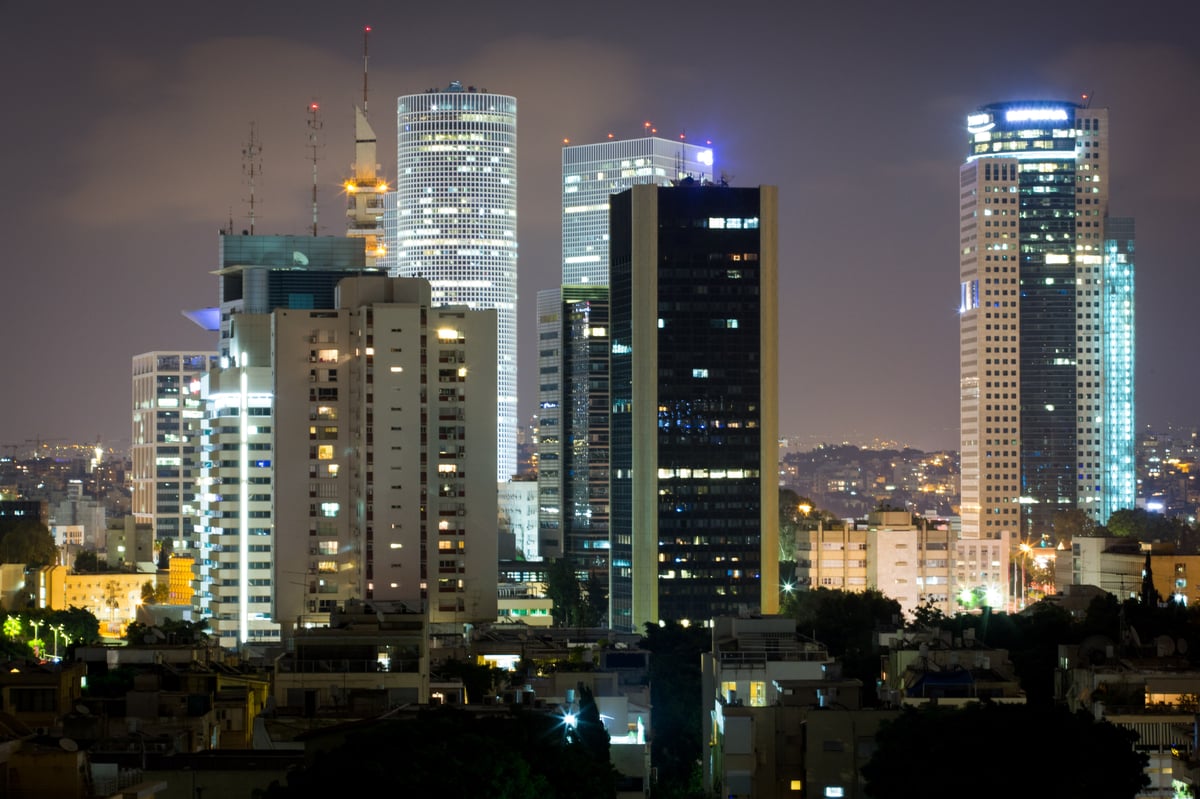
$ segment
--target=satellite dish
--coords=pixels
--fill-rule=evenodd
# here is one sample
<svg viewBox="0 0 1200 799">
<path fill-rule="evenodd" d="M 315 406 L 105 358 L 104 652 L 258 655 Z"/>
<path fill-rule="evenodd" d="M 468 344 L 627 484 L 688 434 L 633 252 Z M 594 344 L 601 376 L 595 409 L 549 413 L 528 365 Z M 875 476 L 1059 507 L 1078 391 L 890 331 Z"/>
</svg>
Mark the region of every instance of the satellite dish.
<svg viewBox="0 0 1200 799">
<path fill-rule="evenodd" d="M 77 743 L 73 739 L 64 737 L 59 740 L 59 746 L 64 750 L 68 752 L 76 752 L 79 748 Z"/>
<path fill-rule="evenodd" d="M 1169 635 L 1160 635 L 1155 638 L 1155 643 L 1156 655 L 1159 657 L 1169 657 L 1175 654 L 1176 648 L 1174 640 Z"/>
<path fill-rule="evenodd" d="M 1181 637 L 1177 639 L 1176 644 L 1176 650 L 1179 655 L 1186 655 L 1188 648 L 1188 644 L 1186 639 Z"/>
<path fill-rule="evenodd" d="M 81 715 L 86 716 L 90 715 L 90 710 L 87 706 L 82 704 L 79 704 L 74 707 L 75 711 Z"/>
</svg>

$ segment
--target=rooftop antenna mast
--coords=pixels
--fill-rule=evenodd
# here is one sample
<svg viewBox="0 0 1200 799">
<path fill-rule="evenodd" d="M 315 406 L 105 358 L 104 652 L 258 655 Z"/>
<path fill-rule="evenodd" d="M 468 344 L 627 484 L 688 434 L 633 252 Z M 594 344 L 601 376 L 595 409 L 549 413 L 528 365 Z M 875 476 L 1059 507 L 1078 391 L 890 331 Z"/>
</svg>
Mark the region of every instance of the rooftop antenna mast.
<svg viewBox="0 0 1200 799">
<path fill-rule="evenodd" d="M 255 192 L 256 180 L 261 174 L 262 170 L 261 156 L 262 148 L 257 136 L 255 123 L 251 122 L 248 142 L 242 151 L 243 161 L 243 174 L 249 184 L 249 233 L 254 236 L 256 216 L 255 208 L 256 200 Z M 233 234 L 232 220 L 229 233 Z"/>
<path fill-rule="evenodd" d="M 318 189 L 317 166 L 319 155 L 319 131 L 323 128 L 319 113 L 320 109 L 318 102 L 314 101 L 309 103 L 309 118 L 307 123 L 309 134 L 309 144 L 312 151 L 312 234 L 315 238 L 318 234 Z"/>
<path fill-rule="evenodd" d="M 364 26 L 363 39 L 363 103 L 362 108 L 364 117 L 368 116 L 368 53 L 369 35 L 372 29 L 370 25 Z"/>
</svg>

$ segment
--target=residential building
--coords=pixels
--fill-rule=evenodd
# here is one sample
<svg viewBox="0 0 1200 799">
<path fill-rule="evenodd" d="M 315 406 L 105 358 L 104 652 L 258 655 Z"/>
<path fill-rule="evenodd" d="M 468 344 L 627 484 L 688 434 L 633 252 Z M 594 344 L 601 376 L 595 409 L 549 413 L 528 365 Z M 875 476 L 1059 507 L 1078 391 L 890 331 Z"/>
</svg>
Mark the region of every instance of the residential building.
<svg viewBox="0 0 1200 799">
<path fill-rule="evenodd" d="M 205 445 L 211 455 L 203 474 L 203 543 L 196 603 L 224 646 L 274 640 L 295 628 L 326 625 L 333 610 L 352 600 L 393 601 L 428 612 L 431 624 L 494 620 L 496 616 L 496 491 L 494 460 L 495 313 L 456 306 L 432 307 L 428 282 L 377 275 L 345 279 L 338 288 L 336 305 L 325 309 L 278 308 L 270 314 L 236 314 L 231 324 L 231 350 L 239 355 L 206 377 L 205 394 L 209 406 Z"/>
<path fill-rule="evenodd" d="M 704 786 L 709 795 L 727 797 L 795 797 L 804 789 L 808 795 L 862 797 L 857 771 L 870 758 L 869 742 L 882 722 L 895 717 L 896 712 L 862 709 L 862 681 L 841 677 L 840 666 L 830 658 L 821 644 L 798 637 L 791 618 L 765 616 L 752 618 L 714 618 L 712 648 L 701 660 L 704 736 L 708 746 L 703 765 Z"/>
<path fill-rule="evenodd" d="M 106 525 L 106 507 L 103 501 L 84 495 L 83 480 L 71 479 L 66 484 L 66 495 L 62 501 L 53 506 L 49 525 L 54 536 L 56 545 L 62 547 L 71 545 L 97 547 L 103 545 Z"/>
<path fill-rule="evenodd" d="M 795 588 L 801 590 L 820 588 L 858 592 L 870 589 L 877 590 L 900 603 L 902 612 L 909 619 L 921 605 L 933 606 L 949 617 L 956 612 L 952 565 L 955 534 L 943 523 L 931 524 L 924 520 L 915 521 L 908 511 L 874 511 L 864 521 L 828 524 L 820 521 L 815 528 L 796 531 L 796 573 Z"/>
<path fill-rule="evenodd" d="M 770 613 L 778 607 L 777 362 L 777 191 L 774 187 L 738 188 L 688 183 L 674 187 L 636 186 L 611 198 L 611 555 L 610 626 L 628 631 L 664 619 L 706 621 L 714 617 L 751 609 Z"/>
<path fill-rule="evenodd" d="M 1109 111 L 1075 103 L 1036 101 L 987 104 L 967 117 L 968 155 L 960 171 L 960 375 L 963 538 L 988 540 L 1007 535 L 1017 540 L 1039 540 L 1051 531 L 1056 512 L 1082 508 L 1103 524 L 1113 509 L 1133 505 L 1133 220 L 1109 218 Z"/>
<path fill-rule="evenodd" d="M 491 93 L 453 81 L 447 88 L 398 97 L 397 216 L 394 275 L 423 278 L 431 282 L 433 303 L 497 311 L 497 481 L 504 481 L 517 472 L 517 274 L 518 264 L 517 215 L 517 103 L 514 97 Z"/>
<path fill-rule="evenodd" d="M 609 278 L 609 197 L 640 183 L 667 186 L 689 178 L 699 181 L 711 181 L 715 173 L 713 150 L 710 146 L 651 136 L 632 139 L 610 139 L 595 143 L 563 146 L 562 154 L 562 285 L 567 286 L 608 286 Z"/>
<path fill-rule="evenodd" d="M 182 554 L 196 548 L 193 520 L 195 511 L 200 429 L 203 414 L 200 397 L 200 380 L 216 362 L 217 353 L 204 351 L 155 351 L 134 356 L 132 362 L 133 384 L 132 453 L 132 514 L 139 523 L 151 525 L 156 543 Z M 105 542 L 92 541 L 94 546 Z"/>
<path fill-rule="evenodd" d="M 155 570 L 155 551 L 156 541 L 152 524 L 147 521 L 140 521 L 134 516 L 128 515 L 121 518 L 109 520 L 105 534 L 105 560 L 110 569 L 151 572 Z"/>
</svg>

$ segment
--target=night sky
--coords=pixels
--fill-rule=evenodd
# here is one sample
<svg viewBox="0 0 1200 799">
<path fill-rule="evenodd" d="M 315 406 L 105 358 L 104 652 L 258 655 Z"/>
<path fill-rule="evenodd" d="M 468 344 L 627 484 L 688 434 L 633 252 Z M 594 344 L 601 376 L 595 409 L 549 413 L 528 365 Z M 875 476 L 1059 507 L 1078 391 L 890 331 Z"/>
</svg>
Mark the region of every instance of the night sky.
<svg viewBox="0 0 1200 799">
<path fill-rule="evenodd" d="M 780 186 L 781 433 L 797 444 L 884 439 L 928 449 L 957 446 L 958 169 L 966 153 L 965 115 L 980 104 L 1015 99 L 1077 99 L 1084 91 L 1110 110 L 1111 215 L 1137 217 L 1138 423 L 1155 426 L 1199 423 L 1196 301 L 1200 282 L 1195 243 L 1200 216 L 1200 49 L 1195 40 L 1200 7 L 1196 2 L 814 3 L 515 2 L 506 3 L 0 3 L 0 80 L 3 84 L 0 338 L 8 347 L 0 403 L 0 445 L 60 437 L 126 447 L 130 437 L 131 356 L 155 349 L 215 349 L 216 342 L 179 313 L 216 303 L 217 232 L 232 215 L 237 230 L 248 226 L 241 156 L 252 120 L 259 127 L 264 172 L 257 191 L 259 233 L 305 233 L 311 224 L 306 107 L 319 100 L 324 123 L 320 165 L 321 235 L 343 235 L 345 206 L 337 188 L 353 161 L 352 106 L 362 95 L 362 25 L 371 24 L 369 110 L 385 175 L 395 179 L 395 97 L 458 81 L 519 98 L 520 409 L 524 420 L 536 409 L 535 293 L 560 281 L 560 145 L 640 135 L 647 120 L 664 136 L 713 141 L 718 165 L 735 186 Z"/>
</svg>

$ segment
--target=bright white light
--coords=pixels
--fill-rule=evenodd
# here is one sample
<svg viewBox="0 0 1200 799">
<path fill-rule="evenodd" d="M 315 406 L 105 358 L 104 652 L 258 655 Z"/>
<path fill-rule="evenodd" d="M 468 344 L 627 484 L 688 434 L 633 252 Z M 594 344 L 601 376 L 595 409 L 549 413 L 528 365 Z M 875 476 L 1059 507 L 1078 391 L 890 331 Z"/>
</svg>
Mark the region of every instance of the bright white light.
<svg viewBox="0 0 1200 799">
<path fill-rule="evenodd" d="M 714 161 L 713 156 L 713 151 L 710 149 L 699 150 L 696 156 L 696 160 L 700 163 L 708 166 L 712 165 Z"/>
<path fill-rule="evenodd" d="M 564 723 L 567 727 L 574 728 L 577 722 L 576 714 L 568 712 L 564 714 Z"/>
<path fill-rule="evenodd" d="M 1007 122 L 1050 121 L 1066 121 L 1068 117 L 1067 110 L 1060 108 L 1034 108 L 1030 109 L 1015 109 L 1007 111 L 1005 117 Z"/>
</svg>

